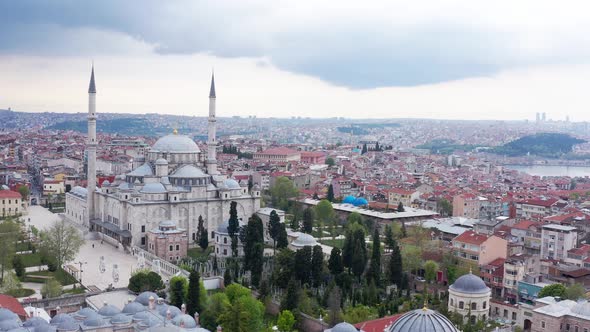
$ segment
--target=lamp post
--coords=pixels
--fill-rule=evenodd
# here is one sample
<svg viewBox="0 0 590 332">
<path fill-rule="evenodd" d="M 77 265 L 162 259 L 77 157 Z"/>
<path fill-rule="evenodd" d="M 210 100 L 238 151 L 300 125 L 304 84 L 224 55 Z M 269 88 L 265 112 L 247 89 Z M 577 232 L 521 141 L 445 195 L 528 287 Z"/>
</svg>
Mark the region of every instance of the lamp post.
<svg viewBox="0 0 590 332">
<path fill-rule="evenodd" d="M 82 274 L 83 270 L 82 268 L 83 264 L 87 264 L 87 262 L 79 261 L 80 262 L 76 262 L 76 264 L 79 264 L 79 280 L 81 287 L 82 285 Z"/>
</svg>

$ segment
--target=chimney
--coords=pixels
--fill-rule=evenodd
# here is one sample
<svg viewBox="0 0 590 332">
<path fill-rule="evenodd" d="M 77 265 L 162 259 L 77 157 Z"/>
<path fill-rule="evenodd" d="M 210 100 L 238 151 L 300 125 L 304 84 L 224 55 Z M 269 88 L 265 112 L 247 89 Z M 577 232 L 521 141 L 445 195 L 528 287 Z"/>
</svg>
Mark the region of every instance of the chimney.
<svg viewBox="0 0 590 332">
<path fill-rule="evenodd" d="M 163 298 L 159 297 L 157 301 L 157 305 L 158 304 L 160 305 L 163 304 L 163 300 L 164 302 Z"/>
<path fill-rule="evenodd" d="M 194 317 L 196 324 L 197 327 L 200 326 L 199 320 L 199 316 L 200 316 L 198 312 L 195 312 Z"/>
<path fill-rule="evenodd" d="M 153 296 L 150 296 L 149 299 L 149 306 L 148 304 L 149 310 L 154 310 L 155 308 L 155 300 Z"/>
<path fill-rule="evenodd" d="M 186 305 L 183 303 L 181 306 L 181 310 L 182 314 L 186 314 Z"/>
</svg>

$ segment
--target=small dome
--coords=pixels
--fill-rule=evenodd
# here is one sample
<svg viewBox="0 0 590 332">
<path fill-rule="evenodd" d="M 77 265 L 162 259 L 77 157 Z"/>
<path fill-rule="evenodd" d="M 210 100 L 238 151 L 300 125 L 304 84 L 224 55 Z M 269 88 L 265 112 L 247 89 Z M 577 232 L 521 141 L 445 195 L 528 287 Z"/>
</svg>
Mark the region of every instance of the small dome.
<svg viewBox="0 0 590 332">
<path fill-rule="evenodd" d="M 386 332 L 459 332 L 453 325 L 451 321 L 441 314 L 432 310 L 424 308 L 411 311 L 403 315 L 392 325 L 386 329 Z"/>
<path fill-rule="evenodd" d="M 53 317 L 50 322 L 53 325 L 57 325 L 63 322 L 68 321 L 75 321 L 75 319 L 71 316 L 67 314 L 63 313 L 60 313 Z"/>
<path fill-rule="evenodd" d="M 490 290 L 481 278 L 471 273 L 469 273 L 458 278 L 449 288 L 450 290 L 459 292 L 463 293 L 478 294 L 483 294 L 489 292 Z"/>
<path fill-rule="evenodd" d="M 5 331 L 8 332 L 32 332 L 31 330 L 33 329 L 25 327 L 24 327 L 20 326 L 22 327 L 19 327 Z"/>
<path fill-rule="evenodd" d="M 144 164 L 135 169 L 126 175 L 131 176 L 137 176 L 141 177 L 146 176 L 151 176 L 153 175 L 153 171 L 151 167 L 148 163 L 144 163 Z"/>
<path fill-rule="evenodd" d="M 86 307 L 87 308 L 83 308 L 77 311 L 74 315 L 77 318 L 84 320 L 85 319 L 93 317 L 98 317 L 99 315 L 96 311 L 90 308 Z"/>
<path fill-rule="evenodd" d="M 330 332 L 358 332 L 358 330 L 352 325 L 349 323 L 344 322 L 340 323 L 331 328 Z"/>
<path fill-rule="evenodd" d="M 71 321 L 64 321 L 56 325 L 57 330 L 60 331 L 77 331 L 80 327 L 80 325 L 77 321 L 73 320 Z"/>
<path fill-rule="evenodd" d="M 163 317 L 167 317 L 166 316 L 168 309 L 170 312 L 171 318 L 174 318 L 182 314 L 182 312 L 179 308 L 169 305 L 171 306 L 166 306 L 165 308 L 161 307 L 163 308 L 158 309 L 158 313 Z"/>
<path fill-rule="evenodd" d="M 169 176 L 169 177 L 176 178 L 192 178 L 207 177 L 207 175 L 200 169 L 192 165 L 185 165 L 176 170 L 174 173 Z"/>
<path fill-rule="evenodd" d="M 18 328 L 22 326 L 22 324 L 20 320 L 18 319 L 8 319 L 6 320 L 0 321 L 0 331 L 5 331 Z"/>
<path fill-rule="evenodd" d="M 170 220 L 164 220 L 159 223 L 159 227 L 175 227 L 176 225 L 174 221 Z"/>
<path fill-rule="evenodd" d="M 163 320 L 160 318 L 154 315 L 150 315 L 147 319 L 143 320 L 142 320 L 136 325 L 141 328 L 149 328 L 157 326 L 163 324 Z"/>
<path fill-rule="evenodd" d="M 112 323 L 110 324 L 119 325 L 123 325 L 130 324 L 132 320 L 132 317 L 124 313 L 123 313 L 113 316 L 110 321 Z M 135 303 L 137 302 L 132 302 Z"/>
<path fill-rule="evenodd" d="M 93 318 L 89 318 L 83 321 L 83 324 L 88 327 L 99 327 L 105 325 L 105 322 L 103 318 L 99 317 L 91 317 Z"/>
<path fill-rule="evenodd" d="M 354 204 L 354 203 L 356 199 L 357 198 L 351 195 L 348 195 L 350 196 L 346 196 L 343 200 L 342 203 L 347 204 Z"/>
<path fill-rule="evenodd" d="M 184 323 L 184 328 L 194 328 L 196 327 L 196 323 L 195 319 L 191 316 L 186 314 L 176 316 L 173 320 L 173 324 L 180 327 L 181 326 L 181 322 Z"/>
<path fill-rule="evenodd" d="M 26 320 L 23 324 L 24 327 L 33 327 L 44 326 L 48 326 L 49 324 L 46 320 L 40 317 L 36 316 L 35 316 Z"/>
<path fill-rule="evenodd" d="M 145 306 L 138 302 L 130 302 L 123 307 L 122 313 L 127 314 L 133 315 L 139 312 L 145 311 L 147 310 Z"/>
<path fill-rule="evenodd" d="M 140 294 L 135 298 L 135 302 L 139 302 L 141 304 L 145 306 L 149 305 L 149 301 L 150 297 L 153 297 L 154 299 L 158 298 L 158 295 L 156 293 L 147 291 L 145 292 L 143 292 Z"/>
<path fill-rule="evenodd" d="M 111 317 L 116 315 L 117 314 L 121 313 L 121 310 L 115 306 L 114 305 L 106 304 L 98 310 L 98 314 L 102 316 Z"/>
<path fill-rule="evenodd" d="M 190 138 L 184 135 L 167 135 L 157 140 L 155 144 L 152 146 L 151 151 L 163 152 L 190 153 L 199 153 L 200 150 L 196 143 Z"/>
<path fill-rule="evenodd" d="M 227 187 L 229 189 L 241 189 L 240 185 L 239 184 L 236 180 L 232 179 L 227 179 L 223 182 L 226 188 Z"/>
<path fill-rule="evenodd" d="M 155 194 L 166 193 L 167 191 L 163 184 L 159 183 L 149 183 L 144 185 L 140 192 L 142 193 Z"/>
<path fill-rule="evenodd" d="M 588 317 L 590 317 L 590 302 L 586 301 L 583 301 L 578 303 L 573 307 L 571 308 L 571 312 L 576 314 Z"/>
<path fill-rule="evenodd" d="M 102 185 L 103 187 L 108 186 L 110 185 L 110 181 L 106 180 L 102 182 Z"/>
<path fill-rule="evenodd" d="M 155 165 L 168 165 L 168 161 L 166 159 L 160 158 L 155 161 Z"/>
<path fill-rule="evenodd" d="M 368 201 L 364 198 L 363 197 L 359 197 L 358 199 L 357 197 L 353 203 L 354 206 L 363 206 L 368 205 Z"/>
<path fill-rule="evenodd" d="M 70 193 L 78 196 L 85 197 L 86 197 L 88 192 L 87 189 L 79 186 L 76 186 L 70 190 Z"/>
<path fill-rule="evenodd" d="M 34 328 L 34 332 L 55 332 L 57 331 L 56 327 L 48 324 L 46 325 L 39 325 L 35 327 Z"/>
<path fill-rule="evenodd" d="M 8 320 L 13 319 L 19 319 L 17 315 L 11 311 L 5 308 L 0 308 L 0 321 Z"/>
<path fill-rule="evenodd" d="M 310 235 L 305 233 L 301 233 L 292 243 L 293 246 L 299 247 L 310 246 L 314 246 L 318 244 L 316 240 L 313 236 Z"/>
</svg>

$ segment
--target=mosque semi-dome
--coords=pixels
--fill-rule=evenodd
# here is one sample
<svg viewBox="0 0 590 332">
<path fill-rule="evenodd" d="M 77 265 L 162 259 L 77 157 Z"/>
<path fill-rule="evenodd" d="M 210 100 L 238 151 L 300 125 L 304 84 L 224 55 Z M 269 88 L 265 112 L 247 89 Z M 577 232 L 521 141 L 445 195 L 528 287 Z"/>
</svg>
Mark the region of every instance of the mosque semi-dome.
<svg viewBox="0 0 590 332">
<path fill-rule="evenodd" d="M 180 153 L 199 153 L 201 152 L 199 148 L 195 142 L 188 136 L 182 135 L 171 134 L 160 138 L 156 142 L 152 147 L 151 151 L 165 152 Z"/>
<path fill-rule="evenodd" d="M 474 294 L 483 294 L 489 292 L 490 290 L 481 278 L 471 273 L 469 273 L 458 278 L 449 288 L 450 290 L 463 293 Z"/>
<path fill-rule="evenodd" d="M 437 312 L 426 308 L 419 309 L 408 312 L 395 321 L 395 323 L 385 330 L 387 332 L 459 332 L 449 319 Z"/>
</svg>

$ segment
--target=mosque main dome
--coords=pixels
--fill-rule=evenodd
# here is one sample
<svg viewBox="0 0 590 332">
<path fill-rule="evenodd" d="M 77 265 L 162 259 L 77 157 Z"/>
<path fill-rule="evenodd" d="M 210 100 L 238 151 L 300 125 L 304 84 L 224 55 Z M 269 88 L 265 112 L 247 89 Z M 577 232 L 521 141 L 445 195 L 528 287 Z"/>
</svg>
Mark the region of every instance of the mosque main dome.
<svg viewBox="0 0 590 332">
<path fill-rule="evenodd" d="M 170 134 L 160 138 L 156 142 L 152 147 L 151 151 L 179 153 L 199 153 L 201 152 L 199 148 L 195 142 L 189 137 L 185 135 Z"/>
</svg>

